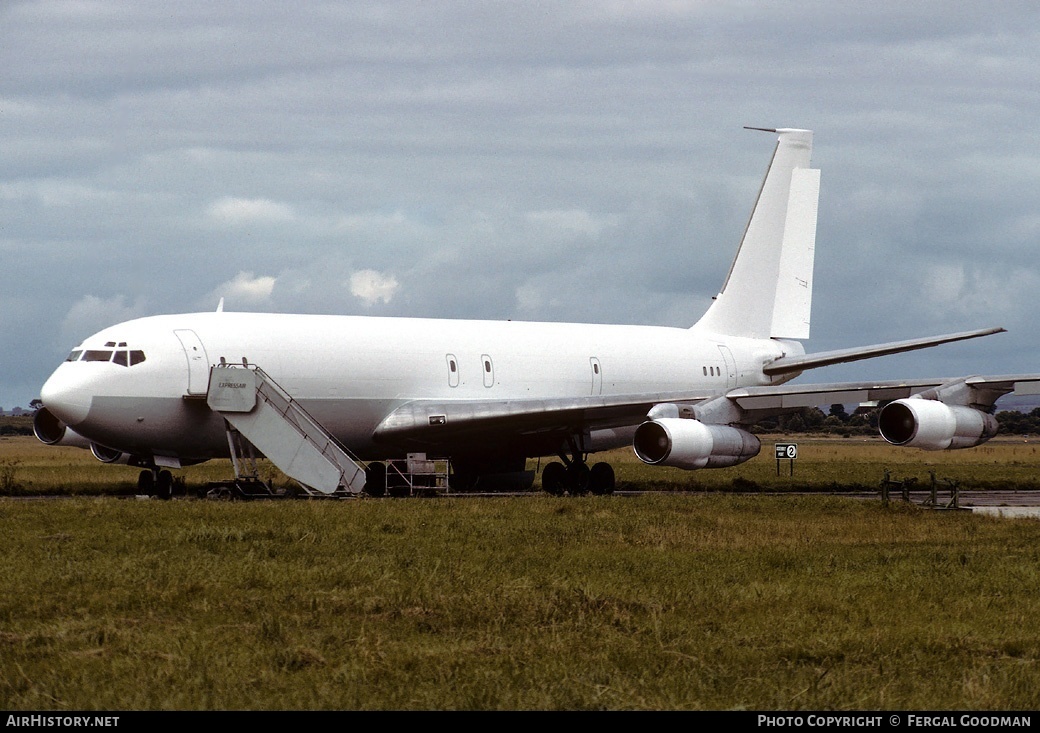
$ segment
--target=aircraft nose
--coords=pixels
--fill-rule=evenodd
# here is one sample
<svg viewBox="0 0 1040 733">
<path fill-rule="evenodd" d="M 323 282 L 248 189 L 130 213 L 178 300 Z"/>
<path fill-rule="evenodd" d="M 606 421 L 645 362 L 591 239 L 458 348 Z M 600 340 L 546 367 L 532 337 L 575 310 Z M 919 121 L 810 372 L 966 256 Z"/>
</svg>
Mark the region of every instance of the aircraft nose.
<svg viewBox="0 0 1040 733">
<path fill-rule="evenodd" d="M 64 364 L 56 370 L 41 388 L 40 398 L 47 409 L 67 425 L 73 428 L 87 418 L 92 401 L 92 391 L 81 375 L 71 373 Z"/>
</svg>

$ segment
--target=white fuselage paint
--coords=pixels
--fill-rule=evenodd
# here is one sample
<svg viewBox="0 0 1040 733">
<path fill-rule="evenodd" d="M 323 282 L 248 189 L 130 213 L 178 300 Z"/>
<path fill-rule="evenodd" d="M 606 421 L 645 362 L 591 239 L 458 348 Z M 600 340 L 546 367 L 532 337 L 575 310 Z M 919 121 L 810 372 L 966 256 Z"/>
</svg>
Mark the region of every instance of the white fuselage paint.
<svg viewBox="0 0 1040 733">
<path fill-rule="evenodd" d="M 204 397 L 202 374 L 221 360 L 259 365 L 341 441 L 363 459 L 391 457 L 392 450 L 373 442 L 373 430 L 395 408 L 413 400 L 466 401 L 546 399 L 705 390 L 718 395 L 733 387 L 778 383 L 761 373 L 764 364 L 802 350 L 797 343 L 712 335 L 693 329 L 639 326 L 215 312 L 148 317 L 110 327 L 85 340 L 80 349 L 101 349 L 111 341 L 145 353 L 145 362 L 128 367 L 109 362 L 66 361 L 55 372 L 40 391 L 44 404 L 76 432 L 93 441 L 125 452 L 191 459 L 227 455 L 223 419 L 207 407 Z"/>
</svg>

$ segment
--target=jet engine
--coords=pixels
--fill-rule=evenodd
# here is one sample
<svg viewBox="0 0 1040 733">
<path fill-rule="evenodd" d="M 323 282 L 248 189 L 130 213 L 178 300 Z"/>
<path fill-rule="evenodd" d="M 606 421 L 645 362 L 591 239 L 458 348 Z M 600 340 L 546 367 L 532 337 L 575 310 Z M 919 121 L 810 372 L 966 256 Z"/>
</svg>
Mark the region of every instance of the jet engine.
<svg viewBox="0 0 1040 733">
<path fill-rule="evenodd" d="M 674 418 L 659 418 L 642 423 L 636 430 L 633 441 L 634 451 L 641 460 L 648 464 L 670 466 L 686 469 L 713 468 L 729 467 L 745 462 L 759 453 L 761 444 L 757 437 L 741 429 L 724 425 L 706 424 L 694 419 Z"/>
<path fill-rule="evenodd" d="M 115 464 L 116 463 L 129 463 L 129 458 L 120 451 L 106 447 L 96 443 L 90 443 L 90 450 L 94 457 L 103 463 Z"/>
<path fill-rule="evenodd" d="M 106 447 L 88 440 L 71 429 L 45 408 L 40 408 L 33 417 L 33 431 L 38 440 L 48 445 L 63 446 L 69 446 L 89 449 L 94 457 L 104 463 L 110 463 L 133 464 L 133 458 L 120 451 Z"/>
<path fill-rule="evenodd" d="M 881 410 L 878 420 L 878 424 L 881 435 L 892 444 L 929 450 L 942 450 L 974 447 L 987 441 L 997 433 L 998 423 L 993 416 L 974 408 L 958 405 L 947 405 L 939 401 L 919 398 L 906 398 L 891 402 Z"/>
<path fill-rule="evenodd" d="M 70 429 L 59 419 L 44 407 L 36 412 L 33 419 L 33 431 L 38 440 L 48 445 L 60 445 L 87 448 L 91 445 L 87 439 Z"/>
</svg>

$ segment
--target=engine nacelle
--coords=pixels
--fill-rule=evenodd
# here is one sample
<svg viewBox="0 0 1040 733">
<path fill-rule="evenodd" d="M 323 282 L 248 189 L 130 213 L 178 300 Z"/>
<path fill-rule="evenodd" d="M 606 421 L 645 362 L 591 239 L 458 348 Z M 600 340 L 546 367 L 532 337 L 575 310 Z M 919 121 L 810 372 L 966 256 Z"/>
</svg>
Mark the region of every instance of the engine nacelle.
<svg viewBox="0 0 1040 733">
<path fill-rule="evenodd" d="M 885 406 L 879 414 L 878 424 L 881 435 L 892 444 L 929 450 L 942 450 L 974 447 L 987 441 L 997 433 L 998 423 L 992 415 L 970 407 L 958 405 L 947 405 L 938 401 L 919 398 L 907 398 L 894 401 Z"/>
<path fill-rule="evenodd" d="M 90 448 L 90 441 L 69 428 L 60 420 L 44 407 L 36 412 L 33 419 L 33 431 L 38 440 L 48 445 L 57 445 Z"/>
<path fill-rule="evenodd" d="M 634 451 L 641 460 L 648 464 L 669 466 L 687 469 L 730 467 L 745 462 L 759 453 L 761 444 L 757 437 L 741 429 L 722 425 L 706 424 L 694 419 L 674 418 L 660 418 L 642 423 L 636 430 L 633 442 Z"/>
</svg>

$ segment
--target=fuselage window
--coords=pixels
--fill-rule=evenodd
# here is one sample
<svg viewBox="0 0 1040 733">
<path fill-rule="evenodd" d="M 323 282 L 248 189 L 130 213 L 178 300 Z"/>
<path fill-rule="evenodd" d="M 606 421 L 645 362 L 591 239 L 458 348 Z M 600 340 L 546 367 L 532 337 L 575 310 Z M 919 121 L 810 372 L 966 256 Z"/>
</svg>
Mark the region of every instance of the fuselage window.
<svg viewBox="0 0 1040 733">
<path fill-rule="evenodd" d="M 708 374 L 707 367 L 702 367 L 702 371 L 704 376 L 707 376 Z"/>
</svg>

